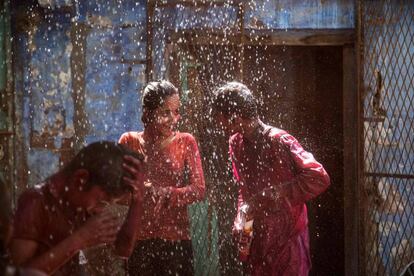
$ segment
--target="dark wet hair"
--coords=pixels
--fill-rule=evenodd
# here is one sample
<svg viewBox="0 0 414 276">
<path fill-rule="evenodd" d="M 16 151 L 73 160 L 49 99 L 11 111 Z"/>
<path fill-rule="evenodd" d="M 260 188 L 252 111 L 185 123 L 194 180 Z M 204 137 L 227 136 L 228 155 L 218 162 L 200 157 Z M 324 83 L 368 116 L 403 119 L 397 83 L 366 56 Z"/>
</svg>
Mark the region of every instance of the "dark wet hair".
<svg viewBox="0 0 414 276">
<path fill-rule="evenodd" d="M 150 121 L 150 117 L 155 109 L 163 105 L 164 101 L 169 97 L 173 95 L 178 94 L 178 89 L 170 82 L 166 80 L 159 81 L 149 82 L 146 86 L 143 91 L 142 100 L 143 113 L 142 117 L 142 121 L 146 126 Z"/>
<path fill-rule="evenodd" d="M 130 150 L 123 145 L 108 141 L 100 141 L 91 144 L 83 148 L 68 164 L 62 171 L 66 174 L 70 174 L 79 169 L 86 169 L 89 173 L 89 179 L 87 188 L 96 185 L 100 186 L 102 189 L 110 194 L 119 194 L 129 189 L 129 186 L 124 183 L 122 179 L 125 174 L 124 170 L 122 166 L 123 162 L 123 157 L 126 155 L 130 155 L 143 161 L 143 156 Z"/>
<path fill-rule="evenodd" d="M 232 117 L 236 116 L 241 117 L 247 119 L 252 119 L 258 117 L 257 105 L 256 101 L 252 93 L 247 86 L 239 82 L 233 81 L 234 82 L 229 82 L 224 85 L 220 87 L 215 91 L 212 103 L 212 108 L 213 114 L 220 113 L 227 117 Z"/>
</svg>

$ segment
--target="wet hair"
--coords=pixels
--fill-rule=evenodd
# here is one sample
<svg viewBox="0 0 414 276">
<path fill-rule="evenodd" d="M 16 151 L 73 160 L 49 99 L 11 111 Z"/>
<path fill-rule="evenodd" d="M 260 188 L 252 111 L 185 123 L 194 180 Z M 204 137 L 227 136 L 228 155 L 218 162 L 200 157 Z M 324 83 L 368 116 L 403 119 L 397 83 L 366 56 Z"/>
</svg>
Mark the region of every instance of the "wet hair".
<svg viewBox="0 0 414 276">
<path fill-rule="evenodd" d="M 151 116 L 156 109 L 162 106 L 166 99 L 171 96 L 178 94 L 178 89 L 170 82 L 166 80 L 159 81 L 149 82 L 144 89 L 142 95 L 142 106 L 143 110 L 142 121 L 146 126 L 151 120 Z"/>
<path fill-rule="evenodd" d="M 235 116 L 247 119 L 253 119 L 258 116 L 257 105 L 256 101 L 252 93 L 247 86 L 239 82 L 233 81 L 234 82 L 229 82 L 222 86 L 217 89 L 214 94 L 212 104 L 212 108 L 213 114 L 219 113 L 229 118 L 235 117 Z"/>
<path fill-rule="evenodd" d="M 89 173 L 89 180 L 87 185 L 87 189 L 94 185 L 98 185 L 105 191 L 110 194 L 117 195 L 131 188 L 123 182 L 123 176 L 126 176 L 122 166 L 123 162 L 123 157 L 126 155 L 130 155 L 138 159 L 143 160 L 143 156 L 136 152 L 131 151 L 123 145 L 108 141 L 100 141 L 91 144 L 83 148 L 68 164 L 63 170 L 66 175 L 70 175 L 79 169 L 86 169 Z"/>
</svg>

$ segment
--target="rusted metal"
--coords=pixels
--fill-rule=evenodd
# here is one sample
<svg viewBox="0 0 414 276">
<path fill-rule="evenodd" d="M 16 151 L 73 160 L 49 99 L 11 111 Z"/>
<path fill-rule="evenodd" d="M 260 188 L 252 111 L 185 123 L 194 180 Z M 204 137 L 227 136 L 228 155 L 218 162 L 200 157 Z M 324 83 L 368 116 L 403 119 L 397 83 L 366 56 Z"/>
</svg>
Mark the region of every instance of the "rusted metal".
<svg viewBox="0 0 414 276">
<path fill-rule="evenodd" d="M 146 15 L 146 37 L 147 41 L 146 48 L 146 66 L 145 70 L 146 82 L 148 82 L 152 80 L 153 74 L 153 60 L 152 56 L 153 46 L 153 30 L 154 14 L 156 1 L 147 0 Z"/>
<path fill-rule="evenodd" d="M 345 275 L 358 275 L 358 221 L 358 214 L 359 210 L 358 197 L 357 173 L 358 167 L 358 159 L 355 158 L 359 142 L 358 135 L 358 126 L 357 122 L 358 118 L 358 100 L 357 87 L 356 54 L 355 44 L 351 44 L 343 47 L 343 140 L 344 147 L 343 151 L 344 165 L 344 227 L 345 245 L 344 252 L 345 258 L 344 263 Z"/>
<path fill-rule="evenodd" d="M 355 42 L 355 30 L 351 29 L 339 29 L 335 30 L 331 29 L 304 29 L 296 30 L 292 29 L 287 31 L 283 30 L 244 30 L 241 35 L 239 28 L 233 29 L 227 29 L 225 33 L 220 29 L 210 29 L 172 31 L 170 33 L 171 39 L 175 41 L 181 41 L 181 43 L 190 43 L 198 45 L 225 44 L 240 45 L 241 43 L 246 46 L 251 45 L 274 45 L 297 46 L 341 46 L 351 44 Z"/>
<path fill-rule="evenodd" d="M 240 81 L 243 81 L 244 71 L 244 59 L 245 39 L 245 32 L 244 15 L 245 13 L 243 1 L 238 4 L 237 19 L 237 21 L 239 37 L 239 49 L 238 53 L 239 57 L 238 59 L 239 69 L 239 75 L 238 77 Z"/>
<path fill-rule="evenodd" d="M 380 173 L 366 172 L 363 174 L 367 177 L 381 177 L 390 178 L 407 179 L 414 179 L 414 175 L 410 174 L 404 174 L 386 173 Z"/>
<path fill-rule="evenodd" d="M 74 148 L 75 151 L 79 150 L 83 145 L 89 126 L 87 116 L 85 109 L 85 87 L 86 65 L 86 41 L 89 30 L 88 25 L 83 22 L 73 21 L 71 29 L 71 39 L 73 47 L 70 59 L 72 78 L 72 96 L 74 104 L 74 109 L 73 122 L 75 131 Z"/>
<path fill-rule="evenodd" d="M 209 1 L 201 0 L 149 0 L 149 2 L 153 2 L 152 3 L 157 5 L 157 7 L 168 8 L 175 7 L 178 5 L 186 7 L 200 8 L 225 6 L 238 5 L 244 1 L 242 0 L 234 0 L 230 1 L 226 0 L 207 0 Z"/>
<path fill-rule="evenodd" d="M 358 39 L 358 69 L 359 73 L 358 82 L 360 99 L 359 126 L 361 135 L 359 156 L 362 162 L 359 167 L 360 199 L 361 204 L 360 219 L 360 231 L 361 235 L 359 261 L 360 275 L 398 275 L 401 271 L 414 257 L 414 249 L 412 245 L 412 224 L 414 219 L 412 207 L 413 200 L 414 158 L 412 135 L 414 128 L 413 118 L 414 110 L 414 84 L 412 74 L 414 67 L 412 61 L 414 57 L 412 52 L 414 36 L 413 27 L 413 7 L 411 1 L 375 1 L 359 0 L 357 4 L 358 23 L 357 27 Z"/>
</svg>

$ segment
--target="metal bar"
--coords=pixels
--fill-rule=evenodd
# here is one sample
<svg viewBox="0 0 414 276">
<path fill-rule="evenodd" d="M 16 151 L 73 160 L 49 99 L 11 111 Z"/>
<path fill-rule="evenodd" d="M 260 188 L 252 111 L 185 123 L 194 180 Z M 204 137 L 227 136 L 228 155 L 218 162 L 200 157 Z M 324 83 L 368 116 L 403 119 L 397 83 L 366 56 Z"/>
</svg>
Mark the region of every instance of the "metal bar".
<svg viewBox="0 0 414 276">
<path fill-rule="evenodd" d="M 146 9 L 147 15 L 146 21 L 147 35 L 146 56 L 146 71 L 145 69 L 146 82 L 148 82 L 152 79 L 153 75 L 153 63 L 152 59 L 153 37 L 153 23 L 155 7 L 155 1 L 148 0 L 147 3 L 147 11 Z"/>
<path fill-rule="evenodd" d="M 313 29 L 305 30 L 296 30 L 298 29 L 284 30 L 275 29 L 263 31 L 243 30 L 243 45 L 277 45 L 304 46 L 308 45 L 313 46 L 341 46 L 355 43 L 355 30 L 343 29 L 333 29 L 317 30 Z M 239 28 L 228 30 L 224 33 L 222 29 L 202 28 L 204 29 L 182 30 L 180 31 L 170 30 L 172 41 L 178 41 L 180 40 L 184 43 L 190 43 L 198 45 L 225 44 L 232 44 L 239 45 L 241 42 Z"/>
<path fill-rule="evenodd" d="M 85 109 L 86 99 L 85 94 L 86 78 L 85 80 L 86 66 L 86 43 L 89 30 L 89 27 L 83 22 L 72 21 L 70 36 L 73 47 L 70 57 L 70 64 L 72 75 L 72 96 L 74 108 L 73 122 L 75 131 L 74 140 L 74 146 L 75 150 L 79 150 L 82 146 L 86 135 L 87 135 L 89 127 L 87 116 Z M 34 135 L 32 131 L 31 136 Z"/>
<path fill-rule="evenodd" d="M 345 261 L 345 275 L 358 275 L 358 225 L 359 221 L 358 216 L 359 211 L 358 194 L 358 159 L 355 157 L 359 141 L 358 136 L 358 127 L 357 123 L 358 117 L 357 108 L 358 104 L 356 63 L 355 44 L 343 47 L 343 89 L 342 93 L 343 101 L 343 147 L 344 145 L 343 158 L 344 188 L 344 230 L 345 246 L 344 251 Z"/>
<path fill-rule="evenodd" d="M 212 7 L 229 6 L 233 6 L 238 5 L 238 4 L 243 2 L 243 0 L 223 1 L 222 0 L 218 1 L 207 1 L 201 0 L 203 1 L 191 0 L 173 0 L 165 1 L 149 0 L 149 3 L 153 3 L 154 5 L 156 2 L 157 7 L 164 8 L 168 8 L 175 7 L 179 5 L 186 7 L 192 7 L 201 8 Z"/>
<path fill-rule="evenodd" d="M 238 5 L 237 20 L 237 21 L 239 36 L 239 46 L 238 44 L 239 52 L 238 50 L 239 58 L 239 79 L 242 83 L 243 82 L 244 68 L 244 46 L 245 42 L 244 27 L 244 6 L 242 2 Z"/>
<path fill-rule="evenodd" d="M 358 101 L 357 108 L 357 135 L 358 139 L 357 146 L 357 197 L 358 201 L 357 201 L 360 211 L 357 215 L 358 223 L 358 237 L 357 241 L 358 255 L 356 274 L 346 274 L 349 275 L 365 275 L 365 260 L 366 258 L 364 240 L 366 240 L 364 233 L 363 221 L 364 221 L 367 208 L 366 200 L 362 198 L 364 195 L 363 191 L 364 149 L 364 133 L 363 110 L 363 97 L 364 93 L 363 72 L 363 35 L 362 12 L 362 0 L 354 0 L 356 12 L 355 18 L 356 34 L 356 57 L 357 97 Z"/>
<path fill-rule="evenodd" d="M 408 174 L 402 174 L 384 173 L 368 172 L 364 172 L 364 176 L 369 177 L 381 177 L 390 178 L 407 179 L 414 179 L 414 175 Z"/>
</svg>

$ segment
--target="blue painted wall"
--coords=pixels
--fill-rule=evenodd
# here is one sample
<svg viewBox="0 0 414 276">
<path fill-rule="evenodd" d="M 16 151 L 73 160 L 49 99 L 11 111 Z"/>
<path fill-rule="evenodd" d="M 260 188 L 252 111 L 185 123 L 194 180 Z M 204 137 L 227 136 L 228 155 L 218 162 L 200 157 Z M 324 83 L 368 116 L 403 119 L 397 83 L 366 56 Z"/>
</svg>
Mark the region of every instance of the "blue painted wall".
<svg viewBox="0 0 414 276">
<path fill-rule="evenodd" d="M 18 52 L 17 63 L 21 65 L 16 72 L 16 91 L 21 91 L 24 96 L 16 103 L 22 116 L 21 129 L 23 135 L 24 151 L 28 153 L 26 158 L 20 158 L 21 162 L 27 162 L 26 168 L 30 172 L 28 180 L 30 186 L 59 168 L 59 160 L 57 151 L 31 146 L 30 135 L 34 133 L 40 134 L 50 131 L 55 139 L 54 143 L 59 150 L 62 138 L 67 138 L 74 134 L 72 88 L 72 77 L 70 59 L 73 47 L 70 35 L 74 22 L 86 23 L 90 27 L 86 40 L 86 66 L 84 92 L 86 96 L 85 111 L 88 125 L 85 139 L 87 143 L 101 139 L 116 140 L 123 131 L 134 129 L 142 129 L 139 91 L 145 83 L 145 65 L 137 63 L 145 60 L 146 38 L 146 0 L 132 1 L 100 0 L 84 1 L 73 7 L 71 1 L 53 0 L 38 2 L 47 15 L 42 15 L 39 22 L 29 35 L 20 33 L 16 42 Z M 270 29 L 279 28 L 354 28 L 354 9 L 352 1 L 273 1 L 247 1 L 245 23 L 247 28 L 254 28 L 258 24 Z M 166 30 L 211 27 L 228 28 L 236 25 L 236 8 L 229 6 L 211 8 L 207 10 L 178 6 L 174 8 L 156 8 L 154 27 L 154 78 L 161 78 L 165 75 L 164 55 Z M 47 160 L 48 167 L 38 163 L 40 159 Z"/>
<path fill-rule="evenodd" d="M 64 148 L 64 143 L 74 137 L 76 126 L 79 122 L 74 122 L 75 103 L 73 98 L 75 83 L 73 67 L 77 65 L 71 62 L 76 45 L 71 36 L 77 24 L 87 26 L 85 41 L 84 82 L 81 91 L 85 96 L 84 108 L 85 116 L 85 143 L 103 139 L 116 141 L 123 131 L 142 130 L 140 102 L 140 91 L 145 84 L 145 66 L 147 39 L 146 34 L 146 0 L 98 0 L 80 1 L 58 0 L 30 0 L 36 9 L 26 8 L 29 14 L 37 13 L 32 22 L 26 25 L 23 31 L 15 32 L 15 80 L 18 144 L 17 169 L 21 186 L 30 186 L 41 181 L 60 167 Z M 259 0 L 246 2 L 245 25 L 247 29 L 307 29 L 316 28 L 325 29 L 354 28 L 354 10 L 353 1 L 337 0 L 291 1 Z M 235 28 L 237 20 L 237 8 L 230 6 L 214 7 L 207 9 L 191 8 L 178 5 L 174 8 L 156 8 L 154 19 L 153 58 L 155 79 L 164 77 L 166 72 L 166 38 L 169 30 L 212 28 L 228 30 Z M 201 247 L 195 257 L 197 275 L 216 275 L 218 264 L 218 248 L 213 245 L 209 248 L 204 245 L 211 236 L 215 245 L 218 233 L 216 219 L 208 226 L 208 201 L 190 211 L 199 221 L 193 221 L 193 232 L 201 239 L 195 239 L 195 247 Z M 33 142 L 33 137 L 46 137 L 45 145 Z M 206 254 L 211 254 L 211 263 L 206 265 Z M 20 10 L 28 0 L 19 0 Z"/>
</svg>

